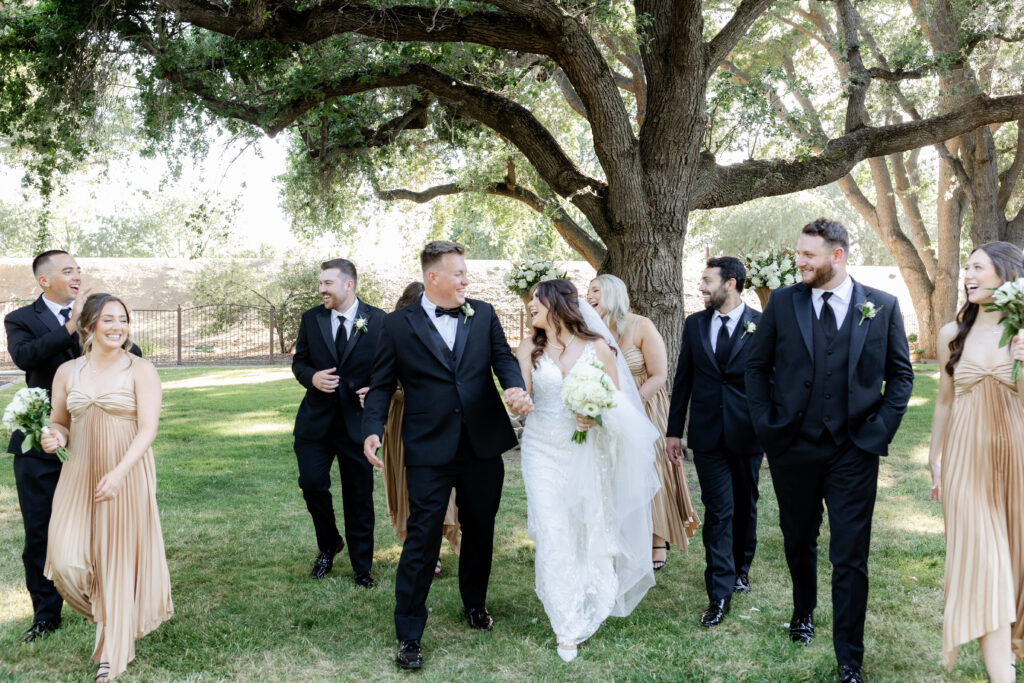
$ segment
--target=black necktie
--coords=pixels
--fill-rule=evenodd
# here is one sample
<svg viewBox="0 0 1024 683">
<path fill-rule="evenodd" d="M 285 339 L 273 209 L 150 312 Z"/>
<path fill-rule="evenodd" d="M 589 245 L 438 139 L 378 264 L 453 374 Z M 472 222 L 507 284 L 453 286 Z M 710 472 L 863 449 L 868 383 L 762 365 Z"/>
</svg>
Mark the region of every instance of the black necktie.
<svg viewBox="0 0 1024 683">
<path fill-rule="evenodd" d="M 837 323 L 834 311 L 828 302 L 833 295 L 833 292 L 824 292 L 822 295 L 822 307 L 819 319 L 826 337 L 830 342 L 837 333 Z"/>
<path fill-rule="evenodd" d="M 345 323 L 346 319 L 345 316 L 338 316 L 339 324 L 336 334 L 335 341 L 339 360 L 340 360 L 347 344 L 347 335 L 345 327 Z"/>
<path fill-rule="evenodd" d="M 61 324 L 66 324 L 70 319 L 72 309 L 70 306 L 65 308 L 61 308 L 59 312 L 63 319 Z"/>
<path fill-rule="evenodd" d="M 449 316 L 457 319 L 459 315 L 461 309 L 459 307 L 453 308 L 443 308 L 439 306 L 435 308 L 435 317 Z"/>
<path fill-rule="evenodd" d="M 715 357 L 720 367 L 723 368 L 727 365 L 732 347 L 732 340 L 728 331 L 728 316 L 723 315 L 719 315 L 720 327 L 717 337 L 715 351 Z"/>
</svg>

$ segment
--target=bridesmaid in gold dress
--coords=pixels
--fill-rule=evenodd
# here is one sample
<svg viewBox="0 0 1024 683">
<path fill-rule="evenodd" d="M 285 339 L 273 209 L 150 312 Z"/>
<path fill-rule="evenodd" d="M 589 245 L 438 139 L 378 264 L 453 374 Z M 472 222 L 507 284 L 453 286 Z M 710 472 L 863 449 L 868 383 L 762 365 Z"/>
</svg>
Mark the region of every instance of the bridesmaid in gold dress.
<svg viewBox="0 0 1024 683">
<path fill-rule="evenodd" d="M 664 434 L 667 428 L 669 405 L 666 383 L 668 369 L 666 347 L 663 339 L 651 320 L 629 312 L 630 304 L 627 290 L 623 281 L 614 275 L 604 274 L 591 281 L 586 299 L 600 314 L 617 341 L 643 400 L 648 417 L 661 435 L 656 444 L 657 467 L 662 486 L 652 501 L 653 526 L 652 553 L 653 569 L 658 570 L 666 566 L 668 543 L 675 544 L 685 551 L 700 522 L 689 491 L 682 465 L 674 466 L 666 454 Z"/>
<path fill-rule="evenodd" d="M 70 606 L 97 626 L 93 661 L 99 664 L 96 680 L 102 683 L 120 675 L 135 657 L 135 642 L 173 615 L 169 576 L 155 494 L 155 468 L 151 445 L 156 435 L 163 393 L 154 365 L 129 353 L 129 314 L 123 302 L 110 294 L 92 294 L 83 306 L 78 328 L 84 355 L 62 365 L 56 373 L 52 395 L 52 428 L 41 440 L 48 453 L 66 444 L 72 455 L 63 466 L 56 489 L 49 529 L 50 539 L 44 571 Z"/>
<path fill-rule="evenodd" d="M 985 305 L 992 302 L 992 290 L 1008 280 L 1024 277 L 1024 255 L 1019 247 L 1006 242 L 992 242 L 974 249 L 967 261 L 964 274 L 966 301 L 955 321 L 943 326 L 938 337 L 940 384 L 934 412 L 929 462 L 932 476 L 932 500 L 942 499 L 946 535 L 945 602 L 941 661 L 951 671 L 961 644 L 978 638 L 990 680 L 997 683 L 1015 680 L 1014 658 L 1024 656 L 1024 400 L 1024 382 L 1012 382 L 1013 359 L 1024 360 L 1024 344 L 1016 337 L 1009 348 L 998 346 L 1003 332 L 999 311 L 985 311 Z"/>
<path fill-rule="evenodd" d="M 408 493 L 405 476 L 404 458 L 401 437 L 401 426 L 404 413 L 404 394 L 400 385 L 391 400 L 382 446 L 385 491 L 391 525 L 395 528 L 400 540 L 404 541 L 407 529 L 406 525 L 409 516 Z M 443 524 L 443 535 L 448 541 L 453 552 L 459 555 L 461 531 L 458 521 L 454 490 L 453 489 Z M 424 290 L 423 283 L 413 282 L 406 287 L 395 306 L 395 311 L 418 302 Z M 441 562 L 438 558 L 434 574 L 441 573 Z"/>
</svg>

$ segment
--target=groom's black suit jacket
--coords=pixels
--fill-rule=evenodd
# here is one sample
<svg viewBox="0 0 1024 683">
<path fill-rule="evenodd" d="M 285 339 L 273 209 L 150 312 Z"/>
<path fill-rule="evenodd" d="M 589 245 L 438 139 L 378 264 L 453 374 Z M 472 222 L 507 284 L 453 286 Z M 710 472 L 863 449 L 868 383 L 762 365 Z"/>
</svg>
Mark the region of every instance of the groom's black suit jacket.
<svg viewBox="0 0 1024 683">
<path fill-rule="evenodd" d="M 674 382 L 666 436 L 682 437 L 688 404 L 690 412 L 690 427 L 688 431 L 687 446 L 694 451 L 708 453 L 716 451 L 723 436 L 727 448 L 734 453 L 760 453 L 762 449 L 754 432 L 747 403 L 744 374 L 751 335 L 744 332 L 748 323 L 759 324 L 761 313 L 746 305 L 733 334 L 734 340 L 728 361 L 723 370 L 715 358 L 710 341 L 710 325 L 716 311 L 709 309 L 690 315 L 685 321 L 681 348 Z"/>
<path fill-rule="evenodd" d="M 493 307 L 484 301 L 466 299 L 475 313 L 469 318 L 460 312 L 454 349 L 449 351 L 419 301 L 385 316 L 377 348 L 370 391 L 366 396 L 362 427 L 363 437 L 383 434 L 391 397 L 399 381 L 405 393 L 405 411 L 402 426 L 402 437 L 406 466 L 442 466 L 454 459 L 463 428 L 468 436 L 474 453 L 480 458 L 496 458 L 516 445 L 516 440 L 508 415 L 493 381 L 492 370 L 503 388 L 525 387 L 518 363 L 512 354 Z"/>
<path fill-rule="evenodd" d="M 360 331 L 354 326 L 340 359 L 332 332 L 331 311 L 321 305 L 307 311 L 302 315 L 292 363 L 293 374 L 307 390 L 298 410 L 293 435 L 312 442 L 325 438 L 330 431 L 335 417 L 340 414 L 344 424 L 345 434 L 352 443 L 358 445 L 362 443 L 361 424 L 363 409 L 355 391 L 370 384 L 372 362 L 385 317 L 384 311 L 359 300 L 356 319 L 364 318 L 367 322 L 365 331 Z M 316 372 L 335 366 L 339 381 L 336 392 L 328 394 L 314 387 L 311 380 Z M 356 449 L 351 456 L 362 460 L 361 449 Z"/>
<path fill-rule="evenodd" d="M 814 315 L 810 288 L 802 283 L 776 290 L 772 295 L 750 344 L 746 373 L 746 387 L 751 416 L 759 439 L 769 455 L 781 455 L 800 433 L 811 395 L 814 375 L 812 319 Z M 855 447 L 872 454 L 884 456 L 900 424 L 912 391 L 914 375 L 897 299 L 892 295 L 854 282 L 851 309 L 850 347 L 848 371 L 848 434 Z M 861 321 L 861 306 L 870 301 L 877 309 L 876 317 Z"/>
</svg>

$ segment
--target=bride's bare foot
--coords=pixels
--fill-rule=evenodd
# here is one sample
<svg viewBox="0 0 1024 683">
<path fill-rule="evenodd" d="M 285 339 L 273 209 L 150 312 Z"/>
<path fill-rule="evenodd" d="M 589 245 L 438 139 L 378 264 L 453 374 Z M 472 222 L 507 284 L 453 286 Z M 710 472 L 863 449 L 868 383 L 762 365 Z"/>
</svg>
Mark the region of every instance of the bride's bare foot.
<svg viewBox="0 0 1024 683">
<path fill-rule="evenodd" d="M 578 649 L 576 645 L 564 645 L 560 643 L 557 646 L 557 651 L 560 658 L 566 662 L 570 662 L 574 660 L 578 653 Z"/>
</svg>

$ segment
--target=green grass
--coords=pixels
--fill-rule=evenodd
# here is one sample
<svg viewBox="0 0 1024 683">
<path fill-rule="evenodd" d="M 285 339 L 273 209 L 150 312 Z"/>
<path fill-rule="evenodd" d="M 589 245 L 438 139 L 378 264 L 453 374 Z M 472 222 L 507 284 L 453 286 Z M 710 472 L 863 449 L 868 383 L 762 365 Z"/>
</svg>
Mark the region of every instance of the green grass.
<svg viewBox="0 0 1024 683">
<path fill-rule="evenodd" d="M 781 626 L 791 614 L 790 584 L 783 556 L 776 504 L 767 469 L 762 476 L 758 552 L 751 573 L 754 591 L 734 598 L 732 613 L 714 630 L 701 629 L 697 618 L 705 605 L 703 548 L 697 535 L 687 556 L 673 548 L 655 586 L 630 618 L 608 620 L 569 666 L 556 657 L 554 637 L 533 587 L 533 549 L 526 532 L 526 504 L 520 471 L 514 461 L 507 466 L 488 604 L 497 624 L 493 633 L 471 632 L 462 621 L 454 558 L 444 544 L 444 573 L 435 581 L 428 602 L 430 618 L 424 640 L 425 668 L 418 674 L 403 674 L 392 664 L 394 579 L 400 547 L 387 521 L 381 478 L 377 476 L 376 588 L 369 592 L 354 586 L 347 558 L 341 558 L 330 578 L 315 583 L 306 576 L 315 551 L 313 530 L 299 490 L 290 432 L 302 390 L 285 369 L 164 370 L 165 402 L 156 450 L 161 512 L 177 616 L 137 643 L 137 658 L 123 677 L 124 681 L 377 680 L 542 680 L 829 681 L 836 677 L 831 632 L 827 522 L 820 541 L 818 636 L 808 649 L 791 644 Z M 865 674 L 873 681 L 985 680 L 985 672 L 976 643 L 966 646 L 951 677 L 939 667 L 944 543 L 940 507 L 928 501 L 927 451 L 932 408 L 937 386 L 934 367 L 919 367 L 914 399 L 889 457 L 882 462 L 871 555 L 871 589 L 866 630 Z M 8 455 L 0 475 L 0 681 L 91 681 L 94 628 L 65 607 L 65 627 L 43 641 L 22 647 L 17 640 L 32 618 L 20 557 L 23 529 Z M 686 466 L 696 498 L 696 478 L 690 463 Z M 0 391 L 0 409 L 14 390 Z"/>
</svg>

